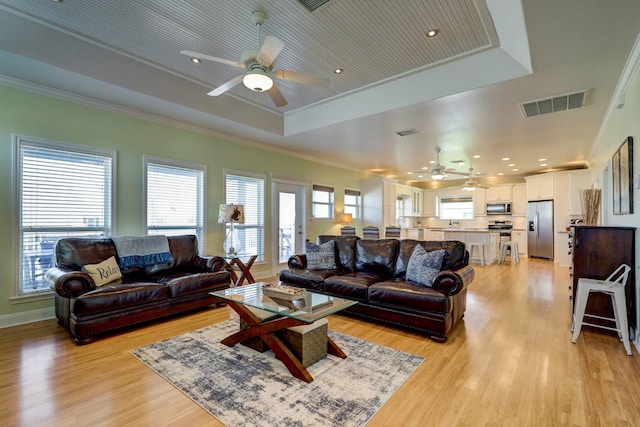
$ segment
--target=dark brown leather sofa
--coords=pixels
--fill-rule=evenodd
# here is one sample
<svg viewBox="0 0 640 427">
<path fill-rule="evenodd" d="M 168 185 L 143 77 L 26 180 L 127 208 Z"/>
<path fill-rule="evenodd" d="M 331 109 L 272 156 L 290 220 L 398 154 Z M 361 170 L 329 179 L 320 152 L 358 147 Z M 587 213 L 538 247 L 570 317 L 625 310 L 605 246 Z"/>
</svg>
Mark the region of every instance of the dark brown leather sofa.
<svg viewBox="0 0 640 427">
<path fill-rule="evenodd" d="M 288 262 L 288 268 L 280 272 L 280 279 L 283 284 L 306 288 L 313 291 L 354 300 L 360 302 L 343 312 L 416 330 L 428 334 L 431 339 L 438 342 L 446 341 L 449 333 L 465 313 L 467 287 L 474 277 L 474 269 L 468 265 L 469 255 L 463 242 L 455 241 L 429 241 L 386 239 L 360 239 L 356 237 L 328 236 L 318 236 L 318 244 L 335 240 L 336 269 L 324 270 L 307 270 L 306 255 L 293 255 Z M 428 251 L 443 249 L 447 250 L 442 269 L 435 279 L 432 288 L 405 279 L 408 263 L 414 249 L 419 243 Z"/>
<path fill-rule="evenodd" d="M 81 270 L 85 264 L 97 264 L 112 256 L 117 256 L 116 246 L 110 238 L 66 238 L 58 241 L 54 249 L 54 267 L 46 272 L 45 279 L 55 291 L 55 309 L 58 322 L 69 330 L 76 344 L 86 344 L 94 341 L 96 336 L 118 329 L 210 305 L 218 302 L 209 292 L 230 287 L 230 274 L 224 270 L 224 260 L 219 257 L 206 258 L 198 256 L 198 243 L 195 235 L 168 236 L 169 247 L 173 260 L 171 264 L 156 265 L 124 271 L 121 283 L 110 284 L 97 288 L 92 278 Z"/>
</svg>

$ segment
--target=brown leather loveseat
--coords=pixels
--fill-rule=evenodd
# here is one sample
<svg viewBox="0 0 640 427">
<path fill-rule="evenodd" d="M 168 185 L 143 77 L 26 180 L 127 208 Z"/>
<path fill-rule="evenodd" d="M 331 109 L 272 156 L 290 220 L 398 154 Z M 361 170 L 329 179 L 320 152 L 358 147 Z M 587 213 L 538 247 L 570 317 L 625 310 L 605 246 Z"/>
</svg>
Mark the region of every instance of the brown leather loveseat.
<svg viewBox="0 0 640 427">
<path fill-rule="evenodd" d="M 306 288 L 313 291 L 354 300 L 360 302 L 343 311 L 347 313 L 416 330 L 428 334 L 431 339 L 438 342 L 445 342 L 450 331 L 463 316 L 466 308 L 467 285 L 474 279 L 474 269 L 468 265 L 469 255 L 463 242 L 455 241 L 429 241 L 386 239 L 361 239 L 357 237 L 328 236 L 318 236 L 318 245 L 334 239 L 336 264 L 336 269 L 307 269 L 307 255 L 293 255 L 288 262 L 288 268 L 280 272 L 280 279 L 283 284 Z M 428 252 L 440 249 L 446 250 L 441 269 L 429 287 L 406 279 L 407 267 L 414 249 L 419 244 Z"/>
<path fill-rule="evenodd" d="M 224 260 L 219 257 L 206 258 L 198 256 L 198 243 L 195 235 L 168 236 L 168 241 L 172 262 L 168 264 L 159 264 L 141 268 L 131 268 L 122 272 L 123 278 L 119 281 L 98 288 L 91 276 L 81 270 L 83 266 L 97 264 L 113 256 L 117 257 L 116 246 L 111 238 L 63 238 L 56 243 L 54 251 L 54 267 L 46 272 L 45 279 L 55 291 L 55 309 L 58 322 L 69 330 L 76 344 L 86 344 L 94 341 L 98 335 L 117 329 L 210 305 L 218 302 L 208 293 L 229 287 L 231 282 L 229 273 L 224 269 Z"/>
</svg>

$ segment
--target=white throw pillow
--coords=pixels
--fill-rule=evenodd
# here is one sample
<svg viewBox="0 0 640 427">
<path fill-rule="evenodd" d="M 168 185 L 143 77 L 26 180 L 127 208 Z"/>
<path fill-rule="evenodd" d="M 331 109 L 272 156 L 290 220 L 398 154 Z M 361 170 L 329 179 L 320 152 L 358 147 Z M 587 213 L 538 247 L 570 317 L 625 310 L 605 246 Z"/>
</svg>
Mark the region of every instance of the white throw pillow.
<svg viewBox="0 0 640 427">
<path fill-rule="evenodd" d="M 406 279 L 426 286 L 431 287 L 434 279 L 441 270 L 442 264 L 446 251 L 442 249 L 428 252 L 419 244 L 417 244 L 410 258 L 407 268 Z"/>
<path fill-rule="evenodd" d="M 310 242 L 306 242 L 305 249 L 306 247 L 307 268 L 312 269 L 336 269 L 335 256 L 335 243 L 333 239 L 320 245 L 315 244 Z"/>
<path fill-rule="evenodd" d="M 123 277 L 119 267 L 116 258 L 113 256 L 97 264 L 87 264 L 82 267 L 82 271 L 90 275 L 93 279 L 97 287 L 100 287 Z"/>
</svg>

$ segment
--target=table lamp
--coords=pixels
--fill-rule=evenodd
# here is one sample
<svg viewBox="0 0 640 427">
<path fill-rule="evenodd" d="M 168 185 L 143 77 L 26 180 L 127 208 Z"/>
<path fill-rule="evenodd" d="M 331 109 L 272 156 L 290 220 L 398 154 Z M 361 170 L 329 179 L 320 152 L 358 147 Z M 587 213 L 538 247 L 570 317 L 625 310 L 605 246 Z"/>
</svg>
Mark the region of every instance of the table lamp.
<svg viewBox="0 0 640 427">
<path fill-rule="evenodd" d="M 346 226 L 352 224 L 353 222 L 353 217 L 351 213 L 343 213 L 341 219 L 342 224 Z"/>
<path fill-rule="evenodd" d="M 229 230 L 226 235 L 223 244 L 224 252 L 229 256 L 237 256 L 237 251 L 236 247 L 239 242 L 235 234 L 235 224 L 243 223 L 245 222 L 244 211 L 244 206 L 235 204 L 221 204 L 219 210 L 218 223 L 224 223 L 226 228 L 226 223 L 230 224 Z"/>
</svg>

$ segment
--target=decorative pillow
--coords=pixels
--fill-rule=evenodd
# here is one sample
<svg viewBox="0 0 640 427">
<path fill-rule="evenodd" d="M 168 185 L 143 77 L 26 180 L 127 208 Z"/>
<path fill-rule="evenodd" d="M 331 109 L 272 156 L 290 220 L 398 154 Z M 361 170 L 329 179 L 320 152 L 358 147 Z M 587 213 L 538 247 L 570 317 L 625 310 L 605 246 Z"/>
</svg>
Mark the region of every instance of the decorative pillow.
<svg viewBox="0 0 640 427">
<path fill-rule="evenodd" d="M 90 275 L 93 279 L 97 287 L 100 287 L 123 277 L 115 257 L 113 256 L 97 264 L 87 264 L 82 267 L 82 271 Z"/>
<path fill-rule="evenodd" d="M 434 279 L 441 270 L 441 268 L 446 251 L 442 249 L 428 252 L 419 244 L 417 244 L 409 260 L 406 273 L 406 279 L 426 286 L 431 287 Z"/>
<path fill-rule="evenodd" d="M 305 249 L 306 247 L 307 268 L 312 269 L 336 269 L 335 256 L 335 240 L 331 240 L 319 245 L 310 242 L 306 242 Z"/>
</svg>

